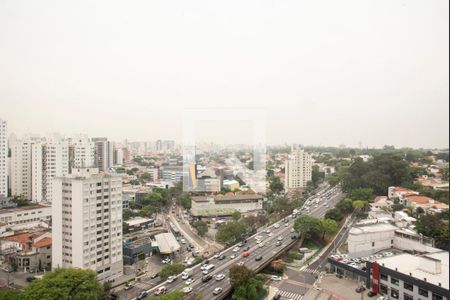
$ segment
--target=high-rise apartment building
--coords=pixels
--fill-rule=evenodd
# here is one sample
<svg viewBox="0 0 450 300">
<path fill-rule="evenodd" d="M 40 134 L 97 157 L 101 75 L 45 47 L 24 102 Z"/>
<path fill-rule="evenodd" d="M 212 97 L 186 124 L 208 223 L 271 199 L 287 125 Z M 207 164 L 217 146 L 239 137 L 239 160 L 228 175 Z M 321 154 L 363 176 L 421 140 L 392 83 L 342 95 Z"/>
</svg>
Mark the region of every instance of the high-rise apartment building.
<svg viewBox="0 0 450 300">
<path fill-rule="evenodd" d="M 8 156 L 7 131 L 7 122 L 4 120 L 0 119 L 0 195 L 4 196 L 8 196 L 8 166 L 7 162 Z"/>
<path fill-rule="evenodd" d="M 32 199 L 32 166 L 31 162 L 32 156 L 32 145 L 34 142 L 34 140 L 30 138 L 25 138 L 19 141 L 14 135 L 10 139 L 11 156 L 10 163 L 10 181 L 11 195 L 14 196 L 22 197 L 26 199 Z"/>
<path fill-rule="evenodd" d="M 73 169 L 72 174 L 54 179 L 52 209 L 52 236 L 53 240 L 52 251 L 52 267 L 75 267 L 95 270 L 100 280 L 110 280 L 121 275 L 123 271 L 122 250 L 122 181 L 119 175 L 104 173 L 99 173 L 97 168 L 85 168 L 83 169 Z"/>
<path fill-rule="evenodd" d="M 95 149 L 96 151 L 95 143 L 89 139 L 87 135 L 80 135 L 73 138 L 69 139 L 69 173 L 71 173 L 71 170 L 75 168 L 87 168 L 95 166 Z"/>
<path fill-rule="evenodd" d="M 312 180 L 312 159 L 310 155 L 302 149 L 297 146 L 293 146 L 291 152 L 291 153 L 286 161 L 285 166 L 285 190 L 288 191 L 298 189 L 302 189 L 306 188 L 308 182 Z"/>
<path fill-rule="evenodd" d="M 39 203 L 42 202 L 51 203 L 52 199 L 53 185 L 53 178 L 67 175 L 69 172 L 69 148 L 68 141 L 60 138 L 49 138 L 44 142 L 36 143 L 32 145 L 32 200 Z"/>
<path fill-rule="evenodd" d="M 99 138 L 93 138 L 92 140 L 95 144 L 95 166 L 101 171 L 108 171 L 113 165 L 114 152 L 113 149 L 113 144 L 106 139 L 108 138 L 101 137 Z"/>
</svg>

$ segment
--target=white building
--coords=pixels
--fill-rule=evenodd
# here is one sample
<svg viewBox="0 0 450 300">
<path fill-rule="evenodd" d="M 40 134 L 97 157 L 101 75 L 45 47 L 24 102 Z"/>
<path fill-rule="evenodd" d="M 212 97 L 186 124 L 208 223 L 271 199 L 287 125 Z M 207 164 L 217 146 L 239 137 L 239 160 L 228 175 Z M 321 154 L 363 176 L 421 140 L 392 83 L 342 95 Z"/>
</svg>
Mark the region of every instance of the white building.
<svg viewBox="0 0 450 300">
<path fill-rule="evenodd" d="M 31 206 L 25 206 L 7 209 L 0 209 L 0 222 L 4 222 L 11 226 L 20 225 L 36 225 L 43 221 L 50 221 L 51 217 L 51 207 L 42 205 L 35 205 Z"/>
<path fill-rule="evenodd" d="M 259 211 L 263 209 L 263 196 L 255 194 L 251 194 L 249 195 L 239 195 L 225 196 L 221 195 L 211 196 L 200 196 L 192 197 L 191 215 L 196 216 L 202 216 L 206 217 L 217 216 L 224 216 L 231 215 L 237 211 L 243 213 Z"/>
<path fill-rule="evenodd" d="M 95 270 L 100 280 L 109 280 L 121 276 L 123 272 L 122 249 L 122 182 L 121 177 L 114 174 L 99 173 L 97 168 L 89 169 L 74 169 L 71 175 L 55 178 L 52 208 L 52 224 L 53 248 L 52 267 L 75 267 Z"/>
<path fill-rule="evenodd" d="M 7 161 L 8 155 L 7 132 L 7 122 L 1 119 L 0 120 L 0 195 L 7 196 L 8 196 L 8 168 Z"/>
<path fill-rule="evenodd" d="M 95 166 L 95 143 L 90 140 L 86 135 L 79 135 L 69 140 L 69 171 L 73 168 L 86 168 Z"/>
<path fill-rule="evenodd" d="M 47 138 L 46 142 L 36 143 L 32 144 L 32 196 L 31 201 L 39 203 L 43 202 L 47 203 L 51 203 L 52 199 L 53 185 L 53 178 L 67 175 L 69 172 L 69 152 L 68 141 L 57 137 Z"/>
<path fill-rule="evenodd" d="M 31 149 L 34 142 L 31 138 L 26 138 L 19 140 L 13 136 L 10 140 L 11 155 L 10 164 L 10 178 L 11 196 L 17 196 L 22 197 L 28 199 L 32 199 L 32 167 L 31 160 L 32 154 Z"/>
<path fill-rule="evenodd" d="M 95 166 L 101 171 L 107 171 L 113 166 L 114 162 L 114 153 L 113 144 L 106 139 L 108 138 L 100 137 L 98 138 L 93 138 L 92 140 L 95 144 Z"/>
<path fill-rule="evenodd" d="M 291 153 L 285 163 L 285 191 L 297 189 L 301 189 L 306 188 L 308 182 L 312 180 L 312 160 L 311 155 L 307 153 L 302 149 L 296 146 L 292 148 Z"/>
</svg>

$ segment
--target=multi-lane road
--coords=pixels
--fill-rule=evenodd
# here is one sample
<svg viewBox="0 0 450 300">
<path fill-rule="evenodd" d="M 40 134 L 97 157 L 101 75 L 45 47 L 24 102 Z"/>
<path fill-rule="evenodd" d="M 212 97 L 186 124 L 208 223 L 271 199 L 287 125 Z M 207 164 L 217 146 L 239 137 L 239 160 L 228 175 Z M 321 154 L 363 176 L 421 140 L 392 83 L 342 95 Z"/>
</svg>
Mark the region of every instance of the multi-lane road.
<svg viewBox="0 0 450 300">
<path fill-rule="evenodd" d="M 201 295 L 206 299 L 223 299 L 231 291 L 231 287 L 228 277 L 228 270 L 234 265 L 242 262 L 246 267 L 254 271 L 259 271 L 269 264 L 272 260 L 291 247 L 297 240 L 292 238 L 292 230 L 295 218 L 292 214 L 286 218 L 286 223 L 282 221 L 277 223 L 279 226 L 272 225 L 268 227 L 262 228 L 254 235 L 248 238 L 246 243 L 238 250 L 234 246 L 224 250 L 220 254 L 226 257 L 222 260 L 210 258 L 208 262 L 216 267 L 209 273 L 213 278 L 207 282 L 202 282 L 203 275 L 199 265 L 196 266 L 191 269 L 191 277 L 194 281 L 190 285 L 193 289 L 191 293 L 196 293 Z M 328 209 L 334 207 L 336 203 L 342 199 L 343 195 L 339 188 L 328 188 L 319 192 L 319 196 L 313 196 L 305 202 L 310 204 L 307 212 L 304 205 L 302 213 L 311 215 L 317 217 L 323 217 Z M 179 274 L 176 280 L 171 283 L 165 282 L 152 289 L 147 291 L 151 296 L 158 287 L 165 286 L 169 292 L 183 289 L 186 285 Z M 213 296 L 214 289 L 220 287 L 224 291 L 217 296 Z M 246 252 L 250 253 L 248 257 L 243 257 L 244 248 L 248 246 L 250 249 Z M 224 274 L 225 278 L 219 281 L 214 278 L 219 274 Z M 264 245 L 260 247 L 257 241 L 257 236 Z M 281 239 L 281 244 L 277 245 L 278 239 Z M 261 255 L 261 260 L 254 260 Z M 270 230 L 270 234 L 266 233 L 267 228 Z M 319 203 L 316 203 L 316 199 L 319 199 Z"/>
</svg>

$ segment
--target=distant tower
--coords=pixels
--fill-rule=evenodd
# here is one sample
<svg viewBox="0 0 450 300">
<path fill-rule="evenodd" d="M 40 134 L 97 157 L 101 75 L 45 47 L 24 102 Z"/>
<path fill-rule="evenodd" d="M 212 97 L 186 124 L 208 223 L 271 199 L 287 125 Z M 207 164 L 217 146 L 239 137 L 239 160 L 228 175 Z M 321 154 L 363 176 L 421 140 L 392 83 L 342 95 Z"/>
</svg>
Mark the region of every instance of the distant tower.
<svg viewBox="0 0 450 300">
<path fill-rule="evenodd" d="M 363 145 L 362 141 L 359 141 L 358 144 L 359 149 L 362 150 L 363 146 Z"/>
</svg>

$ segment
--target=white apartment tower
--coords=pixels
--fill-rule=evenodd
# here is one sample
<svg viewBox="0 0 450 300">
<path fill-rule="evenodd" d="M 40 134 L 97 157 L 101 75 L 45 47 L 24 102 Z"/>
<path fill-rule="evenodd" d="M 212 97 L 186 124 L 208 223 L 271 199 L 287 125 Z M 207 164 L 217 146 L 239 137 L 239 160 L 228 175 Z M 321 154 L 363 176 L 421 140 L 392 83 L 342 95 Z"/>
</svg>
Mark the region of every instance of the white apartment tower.
<svg viewBox="0 0 450 300">
<path fill-rule="evenodd" d="M 31 152 L 32 148 L 33 140 L 30 138 L 25 138 L 22 140 L 18 140 L 15 136 L 11 136 L 10 141 L 11 154 L 10 165 L 10 179 L 11 195 L 14 196 L 22 197 L 26 199 L 32 199 L 32 166 L 31 162 L 32 156 Z"/>
<path fill-rule="evenodd" d="M 113 144 L 106 139 L 108 138 L 99 137 L 101 138 L 93 138 L 92 140 L 95 144 L 95 166 L 101 171 L 107 171 L 113 166 L 113 162 L 114 154 Z"/>
<path fill-rule="evenodd" d="M 308 182 L 312 180 L 312 160 L 311 156 L 302 149 L 297 146 L 291 148 L 291 153 L 286 161 L 285 166 L 285 191 L 288 191 L 298 189 L 302 189 L 306 188 Z"/>
<path fill-rule="evenodd" d="M 36 143 L 32 145 L 32 198 L 33 202 L 44 202 L 50 204 L 52 200 L 53 184 L 53 178 L 67 175 L 69 172 L 69 152 L 68 141 L 57 137 L 49 138 L 44 142 Z"/>
<path fill-rule="evenodd" d="M 122 249 L 122 181 L 119 175 L 104 173 L 99 173 L 97 168 L 72 169 L 72 174 L 54 179 L 52 209 L 52 267 L 75 267 L 94 270 L 98 275 L 99 280 L 106 281 L 121 276 L 123 272 Z"/>
<path fill-rule="evenodd" d="M 95 153 L 96 149 L 95 147 L 95 143 L 89 139 L 86 135 L 80 135 L 73 138 L 69 140 L 69 173 L 71 173 L 71 170 L 75 168 L 89 168 L 95 166 Z"/>
<path fill-rule="evenodd" d="M 7 132 L 7 122 L 4 120 L 0 119 L 0 195 L 4 196 L 8 196 L 8 171 L 7 173 L 8 167 L 7 163 L 8 155 Z"/>
</svg>

